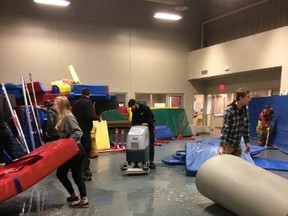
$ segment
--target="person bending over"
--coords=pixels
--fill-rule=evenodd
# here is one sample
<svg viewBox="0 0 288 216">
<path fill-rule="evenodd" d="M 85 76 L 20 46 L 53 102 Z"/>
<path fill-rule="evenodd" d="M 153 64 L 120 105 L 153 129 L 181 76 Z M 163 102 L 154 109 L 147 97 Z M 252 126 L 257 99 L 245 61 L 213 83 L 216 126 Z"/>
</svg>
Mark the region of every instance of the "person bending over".
<svg viewBox="0 0 288 216">
<path fill-rule="evenodd" d="M 150 162 L 149 165 L 150 169 L 156 169 L 156 166 L 154 162 L 154 141 L 155 137 L 154 130 L 154 116 L 149 106 L 144 105 L 139 103 L 134 99 L 130 99 L 128 103 L 128 105 L 131 109 L 132 113 L 132 125 L 139 125 L 148 126 L 149 132 L 149 158 Z"/>
</svg>

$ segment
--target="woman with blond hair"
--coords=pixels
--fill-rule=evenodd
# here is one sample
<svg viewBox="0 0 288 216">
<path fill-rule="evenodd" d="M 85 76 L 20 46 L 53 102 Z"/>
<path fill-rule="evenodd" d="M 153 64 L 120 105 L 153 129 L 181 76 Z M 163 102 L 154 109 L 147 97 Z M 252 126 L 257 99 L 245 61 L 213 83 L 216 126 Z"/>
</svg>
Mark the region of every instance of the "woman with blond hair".
<svg viewBox="0 0 288 216">
<path fill-rule="evenodd" d="M 54 103 L 55 108 L 58 114 L 58 121 L 56 125 L 56 129 L 60 132 L 59 133 L 60 138 L 70 138 L 74 139 L 77 143 L 79 149 L 79 153 L 71 159 L 57 169 L 56 175 L 71 196 L 67 198 L 67 202 L 73 207 L 85 208 L 89 207 L 89 204 L 87 196 L 86 187 L 82 175 L 82 169 L 84 160 L 85 153 L 82 145 L 80 141 L 82 134 L 83 134 L 78 124 L 76 119 L 70 110 L 70 104 L 67 98 L 63 96 L 59 96 L 55 98 Z M 81 199 L 77 196 L 72 185 L 70 179 L 69 181 L 68 174 L 69 170 L 71 170 L 73 179 L 78 188 L 80 195 Z"/>
</svg>

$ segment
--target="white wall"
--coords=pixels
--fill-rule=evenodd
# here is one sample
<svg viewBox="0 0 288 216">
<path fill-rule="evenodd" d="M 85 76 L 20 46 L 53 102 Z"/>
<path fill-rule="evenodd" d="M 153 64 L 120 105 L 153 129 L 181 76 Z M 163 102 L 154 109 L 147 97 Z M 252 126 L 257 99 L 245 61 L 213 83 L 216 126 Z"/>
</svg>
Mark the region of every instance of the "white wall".
<svg viewBox="0 0 288 216">
<path fill-rule="evenodd" d="M 72 64 L 77 72 L 81 82 L 87 84 L 104 84 L 109 86 L 110 92 L 127 92 L 128 99 L 134 97 L 134 93 L 184 93 L 184 107 L 187 111 L 188 116 L 192 116 L 192 88 L 187 78 L 187 41 L 183 40 L 183 36 L 176 23 L 152 23 L 149 29 L 138 26 L 129 27 L 127 23 L 119 26 L 109 23 L 112 19 L 111 14 L 107 14 L 109 21 L 96 19 L 89 22 L 79 20 L 74 17 L 69 17 L 65 10 L 57 12 L 51 17 L 44 15 L 45 11 L 40 12 L 38 6 L 32 5 L 33 11 L 26 15 L 24 9 L 17 15 L 4 14 L 0 15 L 0 66 L 1 82 L 20 83 L 20 76 L 23 75 L 28 82 L 30 72 L 35 80 L 43 83 L 46 89 L 51 89 L 50 81 L 67 78 L 72 79 L 71 75 L 68 69 L 68 65 Z M 152 24 L 160 26 L 160 30 L 155 30 Z M 130 22 L 124 17 L 124 22 Z"/>
<path fill-rule="evenodd" d="M 188 53 L 188 80 L 220 76 L 235 73 L 274 67 L 282 67 L 281 84 L 281 92 L 288 87 L 288 27 L 284 27 L 278 29 L 231 41 L 195 51 Z M 208 75 L 201 75 L 201 70 L 208 70 Z M 224 70 L 225 66 L 229 66 L 229 71 Z"/>
</svg>

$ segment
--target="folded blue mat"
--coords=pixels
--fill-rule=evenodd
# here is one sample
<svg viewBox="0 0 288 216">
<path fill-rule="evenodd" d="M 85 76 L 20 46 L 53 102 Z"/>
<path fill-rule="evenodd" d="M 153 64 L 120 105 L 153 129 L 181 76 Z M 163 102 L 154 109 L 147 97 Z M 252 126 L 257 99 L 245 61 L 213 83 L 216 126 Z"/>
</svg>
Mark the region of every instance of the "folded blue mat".
<svg viewBox="0 0 288 216">
<path fill-rule="evenodd" d="M 185 163 L 185 160 L 181 160 L 173 157 L 173 158 L 168 159 L 164 159 L 161 161 L 169 165 L 185 165 L 186 161 Z"/>
</svg>

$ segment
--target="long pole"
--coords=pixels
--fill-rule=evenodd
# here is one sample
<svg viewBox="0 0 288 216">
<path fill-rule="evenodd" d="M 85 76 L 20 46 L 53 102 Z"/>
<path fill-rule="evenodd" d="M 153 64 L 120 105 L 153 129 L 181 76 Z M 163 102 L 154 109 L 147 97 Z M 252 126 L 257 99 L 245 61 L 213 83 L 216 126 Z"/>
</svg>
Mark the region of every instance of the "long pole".
<svg viewBox="0 0 288 216">
<path fill-rule="evenodd" d="M 270 134 L 271 126 L 270 124 L 267 130 L 267 135 L 265 145 L 266 148 L 269 142 L 269 140 Z"/>
<path fill-rule="evenodd" d="M 42 134 L 39 127 L 36 115 L 34 109 L 36 107 L 33 107 L 31 98 L 29 92 L 27 84 L 25 87 L 26 88 L 26 92 L 28 100 L 30 104 L 31 109 L 33 118 L 34 120 L 37 132 L 38 133 L 41 145 L 43 144 L 43 142 L 41 134 Z"/>
<path fill-rule="evenodd" d="M 25 90 L 25 84 L 26 86 L 23 76 L 21 76 L 22 92 L 23 92 L 24 102 L 25 109 L 27 122 L 28 124 L 29 133 L 32 146 L 32 149 L 35 150 L 35 146 L 34 135 L 33 135 L 34 133 L 32 127 L 30 116 L 29 108 L 28 105 L 27 98 Z"/>
<path fill-rule="evenodd" d="M 30 153 L 30 151 L 27 144 L 24 133 L 23 132 L 18 116 L 16 113 L 16 111 L 12 108 L 11 103 L 8 96 L 4 83 L 2 83 L 2 89 L 4 93 L 10 111 L 13 119 L 13 121 L 17 130 L 17 131 L 20 141 L 25 147 L 27 151 L 27 153 Z"/>
<path fill-rule="evenodd" d="M 33 96 L 34 102 L 34 107 L 36 111 L 36 113 L 38 124 L 38 132 L 40 137 L 41 145 L 44 143 L 43 136 L 44 138 L 43 134 L 43 131 L 41 127 L 40 115 L 39 113 L 37 101 L 34 85 L 33 78 L 32 80 L 32 75 L 33 74 L 29 73 L 30 82 L 31 82 Z M 32 106 L 32 101 L 31 104 Z"/>
</svg>

